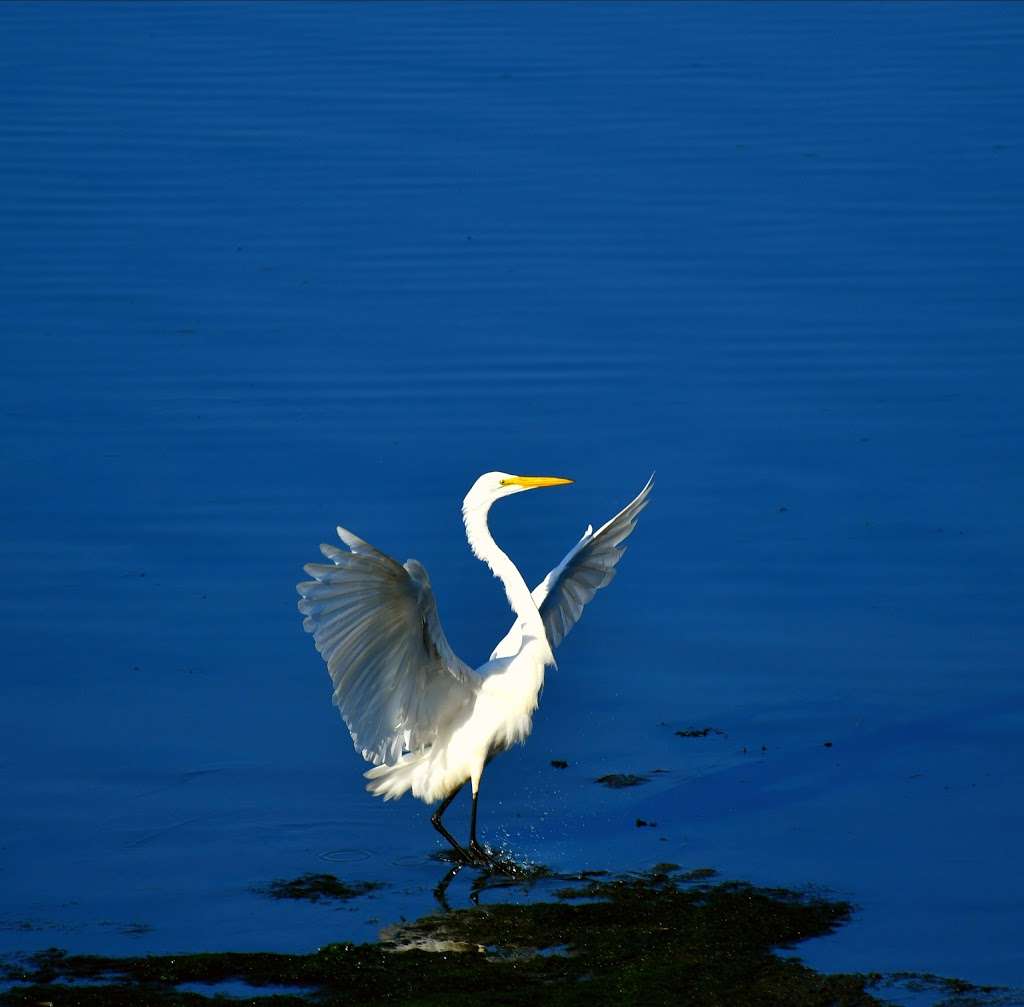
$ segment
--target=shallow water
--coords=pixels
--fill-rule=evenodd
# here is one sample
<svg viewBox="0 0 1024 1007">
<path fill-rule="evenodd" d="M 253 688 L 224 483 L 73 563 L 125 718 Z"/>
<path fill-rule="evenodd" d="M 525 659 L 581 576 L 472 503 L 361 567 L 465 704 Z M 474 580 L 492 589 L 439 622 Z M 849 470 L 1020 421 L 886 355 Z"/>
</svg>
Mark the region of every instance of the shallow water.
<svg viewBox="0 0 1024 1007">
<path fill-rule="evenodd" d="M 1021 432 L 1023 14 L 1017 5 L 284 5 L 2 5 L 4 332 L 0 390 L 4 474 L 0 643 L 4 670 L 0 946 L 118 953 L 236 948 L 304 950 L 332 939 L 370 940 L 385 924 L 426 911 L 443 870 L 422 804 L 373 802 L 294 604 L 294 582 L 339 521 L 397 557 L 416 556 L 430 570 L 449 637 L 464 659 L 480 662 L 510 622 L 500 589 L 466 550 L 457 505 L 476 474 L 490 468 L 573 476 L 575 487 L 507 502 L 494 511 L 495 536 L 534 581 L 593 523 L 605 520 L 657 469 L 658 485 L 613 586 L 597 598 L 558 654 L 528 746 L 493 762 L 483 783 L 482 828 L 490 842 L 555 869 L 641 868 L 666 859 L 768 884 L 825 885 L 861 907 L 852 925 L 799 951 L 816 968 L 932 971 L 996 984 L 1024 981 L 1020 936 L 1024 692 L 1020 683 Z M 253 891 L 276 879 L 324 870 L 389 886 L 345 907 L 275 902 Z M 647 784 L 621 791 L 594 785 L 599 775 L 660 770 Z M 709 726 L 726 733 L 682 739 L 674 731 Z"/>
</svg>

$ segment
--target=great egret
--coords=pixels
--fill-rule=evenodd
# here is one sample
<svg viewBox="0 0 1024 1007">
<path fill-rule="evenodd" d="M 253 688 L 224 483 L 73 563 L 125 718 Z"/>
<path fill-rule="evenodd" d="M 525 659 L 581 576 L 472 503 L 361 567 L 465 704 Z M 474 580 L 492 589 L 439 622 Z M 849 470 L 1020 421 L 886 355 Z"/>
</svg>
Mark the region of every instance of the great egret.
<svg viewBox="0 0 1024 1007">
<path fill-rule="evenodd" d="M 310 563 L 303 568 L 314 580 L 297 584 L 304 629 L 312 635 L 334 683 L 333 699 L 349 729 L 356 749 L 375 766 L 365 773 L 368 791 L 389 801 L 409 791 L 428 804 L 441 801 L 430 821 L 465 863 L 486 861 L 489 857 L 476 838 L 478 789 L 485 763 L 529 735 L 547 665 L 555 666 L 553 652 L 578 620 L 587 601 L 611 581 L 640 511 L 648 504 L 653 475 L 636 498 L 595 533 L 592 527 L 531 593 L 514 563 L 496 544 L 486 523 L 489 510 L 498 499 L 528 490 L 572 483 L 570 479 L 489 472 L 478 478 L 463 501 L 462 513 L 470 549 L 501 581 L 517 619 L 485 664 L 474 670 L 455 655 L 445 636 L 426 569 L 413 558 L 401 565 L 341 526 L 336 529 L 348 552 L 326 543 L 319 548 L 332 565 Z M 469 850 L 461 846 L 443 825 L 442 815 L 468 780 L 473 788 Z"/>
</svg>

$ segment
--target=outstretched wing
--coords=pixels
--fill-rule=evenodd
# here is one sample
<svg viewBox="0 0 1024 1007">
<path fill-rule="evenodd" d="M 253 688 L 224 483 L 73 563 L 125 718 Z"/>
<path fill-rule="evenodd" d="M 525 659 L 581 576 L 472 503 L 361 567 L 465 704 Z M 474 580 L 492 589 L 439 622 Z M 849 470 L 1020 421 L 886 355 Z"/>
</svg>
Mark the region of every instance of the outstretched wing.
<svg viewBox="0 0 1024 1007">
<path fill-rule="evenodd" d="M 616 565 L 627 548 L 622 543 L 634 530 L 638 515 L 647 505 L 654 482 L 653 474 L 638 496 L 596 532 L 589 526 L 581 539 L 531 593 L 542 617 L 552 649 L 559 645 L 579 619 L 586 604 L 614 578 Z M 518 622 L 492 653 L 492 659 L 515 652 L 520 644 Z"/>
<path fill-rule="evenodd" d="M 403 752 L 424 749 L 469 709 L 480 683 L 477 674 L 454 654 L 443 632 L 427 572 L 415 559 L 402 565 L 340 526 L 337 533 L 349 551 L 325 544 L 319 548 L 333 564 L 308 564 L 303 568 L 314 580 L 297 584 L 304 629 L 312 635 L 334 683 L 334 699 L 361 755 L 375 764 L 394 762 Z"/>
</svg>

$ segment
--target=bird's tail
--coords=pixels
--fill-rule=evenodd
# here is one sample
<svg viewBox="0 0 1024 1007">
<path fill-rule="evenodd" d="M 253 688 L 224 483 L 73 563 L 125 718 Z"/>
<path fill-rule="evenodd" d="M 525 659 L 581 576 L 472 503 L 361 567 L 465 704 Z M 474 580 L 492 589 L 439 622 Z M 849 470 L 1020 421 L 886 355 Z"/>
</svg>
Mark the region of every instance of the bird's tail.
<svg viewBox="0 0 1024 1007">
<path fill-rule="evenodd" d="M 376 766 L 364 773 L 364 777 L 369 781 L 366 788 L 369 792 L 386 800 L 397 799 L 415 786 L 417 782 L 418 771 L 422 769 L 426 758 L 426 754 L 404 755 L 398 762 L 392 765 L 383 764 Z"/>
</svg>

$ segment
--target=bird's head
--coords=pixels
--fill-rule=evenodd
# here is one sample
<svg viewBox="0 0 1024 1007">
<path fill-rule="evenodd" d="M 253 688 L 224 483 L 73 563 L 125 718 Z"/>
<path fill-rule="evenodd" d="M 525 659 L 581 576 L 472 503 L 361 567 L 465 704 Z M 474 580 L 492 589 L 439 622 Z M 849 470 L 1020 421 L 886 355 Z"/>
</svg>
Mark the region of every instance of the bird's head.
<svg viewBox="0 0 1024 1007">
<path fill-rule="evenodd" d="M 522 476 L 496 471 L 482 474 L 472 486 L 464 501 L 464 510 L 473 510 L 479 507 L 488 508 L 494 501 L 503 497 L 533 489 L 570 484 L 574 480 L 558 477 L 534 476 Z"/>
</svg>

